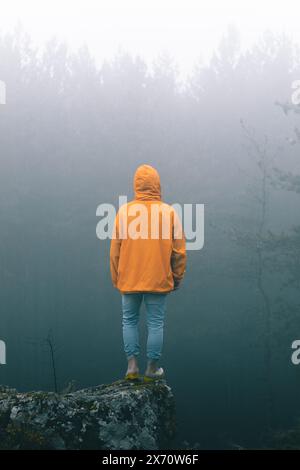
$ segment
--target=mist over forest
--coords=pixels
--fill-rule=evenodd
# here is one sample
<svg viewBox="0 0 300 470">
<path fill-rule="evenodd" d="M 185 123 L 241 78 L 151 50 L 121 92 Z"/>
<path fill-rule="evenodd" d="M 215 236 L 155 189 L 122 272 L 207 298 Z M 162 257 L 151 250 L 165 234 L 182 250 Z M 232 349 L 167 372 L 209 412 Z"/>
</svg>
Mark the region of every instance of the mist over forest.
<svg viewBox="0 0 300 470">
<path fill-rule="evenodd" d="M 147 162 L 160 172 L 163 200 L 170 204 L 205 204 L 205 242 L 202 251 L 188 251 L 187 271 L 182 288 L 170 295 L 166 323 L 163 363 L 176 399 L 180 440 L 200 444 L 201 448 L 219 448 L 234 444 L 259 447 L 270 429 L 288 428 L 300 414 L 299 402 L 300 368 L 291 362 L 293 341 L 300 338 L 299 292 L 300 276 L 300 108 L 291 101 L 293 81 L 300 79 L 300 48 L 286 37 L 267 33 L 249 50 L 241 52 L 236 31 L 230 27 L 207 65 L 196 64 L 193 72 L 182 82 L 176 61 L 165 53 L 161 54 L 150 68 L 141 57 L 122 52 L 97 66 L 86 45 L 72 53 L 66 44 L 51 38 L 42 52 L 35 47 L 26 31 L 19 27 L 12 33 L 0 34 L 0 79 L 6 83 L 7 103 L 0 106 L 0 295 L 0 336 L 7 344 L 7 365 L 0 368 L 0 383 L 22 390 L 54 390 L 53 373 L 49 343 L 54 347 L 58 389 L 62 390 L 73 380 L 79 388 L 116 380 L 124 374 L 125 364 L 122 342 L 120 294 L 112 287 L 109 268 L 109 241 L 96 238 L 96 208 L 102 203 L 118 204 L 119 194 L 133 198 L 133 177 L 136 167 Z M 143 310 L 141 328 L 146 325 Z"/>
</svg>

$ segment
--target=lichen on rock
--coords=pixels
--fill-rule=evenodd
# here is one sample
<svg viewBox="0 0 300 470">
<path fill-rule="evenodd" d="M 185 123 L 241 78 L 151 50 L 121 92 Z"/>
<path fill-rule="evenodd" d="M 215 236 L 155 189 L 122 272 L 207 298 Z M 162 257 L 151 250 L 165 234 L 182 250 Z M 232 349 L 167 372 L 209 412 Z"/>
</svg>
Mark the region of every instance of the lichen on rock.
<svg viewBox="0 0 300 470">
<path fill-rule="evenodd" d="M 15 390 L 7 387 L 0 386 L 0 449 L 109 449 L 114 450 L 137 449 L 145 449 L 149 450 L 163 448 L 171 442 L 175 435 L 175 402 L 171 389 L 164 380 L 148 383 L 121 380 L 110 384 L 106 384 L 61 395 L 50 392 L 37 392 L 19 393 Z"/>
</svg>

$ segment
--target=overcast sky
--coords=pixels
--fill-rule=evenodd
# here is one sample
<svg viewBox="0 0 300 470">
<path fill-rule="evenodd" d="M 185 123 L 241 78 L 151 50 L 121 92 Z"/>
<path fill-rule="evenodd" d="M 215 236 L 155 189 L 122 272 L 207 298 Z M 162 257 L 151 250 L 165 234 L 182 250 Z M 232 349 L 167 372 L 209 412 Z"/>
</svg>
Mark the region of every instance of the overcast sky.
<svg viewBox="0 0 300 470">
<path fill-rule="evenodd" d="M 294 0 L 275 2 L 264 0 L 91 0 L 5 0 L 0 2 L 0 31 L 12 30 L 19 20 L 36 43 L 42 45 L 44 41 L 54 36 L 67 41 L 73 49 L 86 42 L 97 61 L 113 56 L 119 48 L 144 57 L 149 64 L 162 51 L 167 51 L 175 58 L 183 74 L 189 73 L 197 60 L 207 61 L 230 23 L 238 28 L 241 38 L 241 46 L 246 49 L 261 36 L 265 30 L 288 33 L 291 38 L 300 43 L 300 32 L 299 21 L 300 5 L 296 7 L 298 2 Z"/>
</svg>

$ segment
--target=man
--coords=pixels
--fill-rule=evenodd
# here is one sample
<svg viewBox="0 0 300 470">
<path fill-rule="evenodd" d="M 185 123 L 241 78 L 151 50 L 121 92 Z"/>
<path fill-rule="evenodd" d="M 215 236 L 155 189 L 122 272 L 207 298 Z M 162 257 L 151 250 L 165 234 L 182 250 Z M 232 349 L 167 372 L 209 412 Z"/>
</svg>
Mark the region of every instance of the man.
<svg viewBox="0 0 300 470">
<path fill-rule="evenodd" d="M 139 345 L 138 324 L 140 307 L 143 300 L 146 306 L 148 335 L 147 344 L 147 356 L 148 362 L 144 377 L 145 382 L 164 377 L 164 370 L 157 365 L 162 353 L 164 319 L 166 311 L 166 305 L 167 295 L 178 288 L 183 278 L 186 268 L 186 259 L 185 238 L 181 223 L 177 213 L 172 207 L 161 200 L 161 191 L 160 178 L 157 170 L 149 165 L 142 165 L 135 171 L 134 182 L 135 199 L 120 208 L 115 220 L 114 229 L 110 250 L 110 266 L 113 285 L 121 291 L 123 318 L 122 322 L 124 349 L 128 362 L 128 366 L 125 378 L 134 380 L 139 378 L 139 369 L 137 360 L 140 350 Z"/>
</svg>

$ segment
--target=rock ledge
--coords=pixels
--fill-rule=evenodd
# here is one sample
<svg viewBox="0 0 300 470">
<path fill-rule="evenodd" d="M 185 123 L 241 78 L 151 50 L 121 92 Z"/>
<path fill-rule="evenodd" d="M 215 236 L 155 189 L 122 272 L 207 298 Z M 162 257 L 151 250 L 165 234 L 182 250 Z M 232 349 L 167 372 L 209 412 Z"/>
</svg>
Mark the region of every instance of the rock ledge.
<svg viewBox="0 0 300 470">
<path fill-rule="evenodd" d="M 150 383 L 135 383 L 122 380 L 110 384 L 97 386 L 62 395 L 49 392 L 37 392 L 19 393 L 15 390 L 7 387 L 0 386 L 0 449 L 109 449 L 113 450 L 134 449 L 144 449 L 148 450 L 164 448 L 175 436 L 175 404 L 172 391 L 165 381 Z"/>
</svg>

